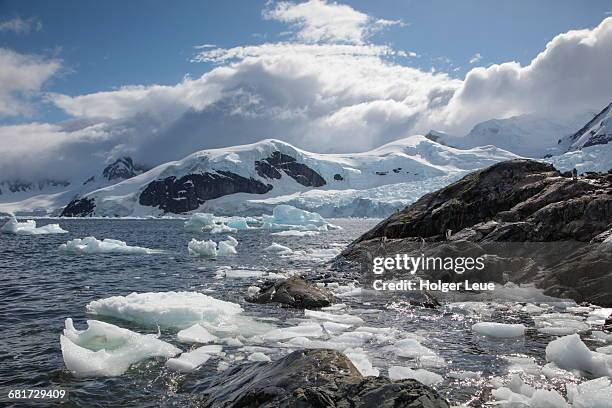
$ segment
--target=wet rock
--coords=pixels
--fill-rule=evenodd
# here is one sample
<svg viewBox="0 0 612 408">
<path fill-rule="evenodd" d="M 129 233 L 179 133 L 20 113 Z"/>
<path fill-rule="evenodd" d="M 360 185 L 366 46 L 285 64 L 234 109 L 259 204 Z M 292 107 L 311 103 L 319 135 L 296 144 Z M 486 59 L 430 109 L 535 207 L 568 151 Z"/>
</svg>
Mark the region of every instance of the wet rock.
<svg viewBox="0 0 612 408">
<path fill-rule="evenodd" d="M 335 298 L 331 292 L 324 288 L 319 287 L 299 277 L 292 277 L 288 279 L 280 282 L 268 282 L 257 295 L 245 298 L 247 301 L 255 303 L 280 303 L 288 307 L 295 308 L 317 308 L 329 306 L 335 302 Z"/>
<path fill-rule="evenodd" d="M 414 408 L 449 408 L 449 403 L 434 390 L 414 380 L 404 380 L 394 382 L 387 378 L 363 377 L 345 355 L 337 351 L 325 349 L 321 350 L 304 350 L 296 351 L 275 362 L 231 367 L 200 392 L 202 407 L 213 407 L 312 408 L 352 407 L 357 408 L 375 407 Z"/>
</svg>

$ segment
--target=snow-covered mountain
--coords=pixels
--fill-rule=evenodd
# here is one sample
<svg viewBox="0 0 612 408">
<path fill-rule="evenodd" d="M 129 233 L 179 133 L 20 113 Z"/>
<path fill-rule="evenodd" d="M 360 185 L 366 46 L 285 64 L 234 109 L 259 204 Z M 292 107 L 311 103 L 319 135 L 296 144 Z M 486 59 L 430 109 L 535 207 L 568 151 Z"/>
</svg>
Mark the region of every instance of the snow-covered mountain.
<svg viewBox="0 0 612 408">
<path fill-rule="evenodd" d="M 146 171 L 144 167 L 134 163 L 130 157 L 120 157 L 105 166 L 101 166 L 98 174 L 85 177 L 77 174 L 73 180 L 43 180 L 35 181 L 13 180 L 0 180 L 0 212 L 12 213 L 21 211 L 36 214 L 45 215 L 51 210 L 64 206 L 76 197 L 83 195 L 87 193 L 119 182 L 142 173 Z"/>
<path fill-rule="evenodd" d="M 502 119 L 494 119 L 479 123 L 473 127 L 471 131 L 463 137 L 451 135 L 434 130 L 428 133 L 427 137 L 449 146 L 465 149 L 480 146 L 493 145 L 524 157 L 540 158 L 546 156 L 565 152 L 558 150 L 558 140 L 572 134 L 589 118 L 590 114 L 586 113 L 564 121 L 557 121 L 532 115 L 523 115 Z"/>
<path fill-rule="evenodd" d="M 362 192 L 398 183 L 416 183 L 421 186 L 431 184 L 430 180 L 452 176 L 517 156 L 493 146 L 480 147 L 462 150 L 442 145 L 423 136 L 413 136 L 390 143 L 368 152 L 352 154 L 318 154 L 305 151 L 278 140 L 265 140 L 254 144 L 196 152 L 181 160 L 167 163 L 114 185 L 92 191 L 69 203 L 62 212 L 62 216 L 140 216 L 212 210 L 220 214 L 252 211 L 266 206 L 266 200 L 282 197 L 295 198 L 295 194 L 307 194 L 315 189 L 328 197 L 338 191 L 354 191 L 353 202 L 345 200 L 345 211 L 338 215 L 372 215 L 366 212 L 362 214 L 349 211 L 351 206 L 381 205 Z"/>
<path fill-rule="evenodd" d="M 576 132 L 559 140 L 559 149 L 565 152 L 575 151 L 592 146 L 603 145 L 612 142 L 612 102 L 601 111 Z"/>
</svg>

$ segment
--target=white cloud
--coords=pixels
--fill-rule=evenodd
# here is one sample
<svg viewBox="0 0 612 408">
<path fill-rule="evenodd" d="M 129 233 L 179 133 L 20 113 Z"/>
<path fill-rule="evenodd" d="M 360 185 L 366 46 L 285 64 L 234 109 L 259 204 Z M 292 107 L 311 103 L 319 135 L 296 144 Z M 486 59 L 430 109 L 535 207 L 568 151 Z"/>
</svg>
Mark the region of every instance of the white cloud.
<svg viewBox="0 0 612 408">
<path fill-rule="evenodd" d="M 475 53 L 473 57 L 469 60 L 469 64 L 474 64 L 480 62 L 482 59 L 482 55 L 479 53 Z"/>
<path fill-rule="evenodd" d="M 10 31 L 19 34 L 23 34 L 28 33 L 32 31 L 40 31 L 42 28 L 42 23 L 37 18 L 32 18 L 25 20 L 20 17 L 16 17 L 12 19 L 0 21 L 0 32 L 5 32 Z"/>
<path fill-rule="evenodd" d="M 477 122 L 493 118 L 502 118 L 520 114 L 531 113 L 552 117 L 576 114 L 588 109 L 598 109 L 612 100 L 612 77 L 609 70 L 612 65 L 612 18 L 606 18 L 596 28 L 570 31 L 558 35 L 546 45 L 545 49 L 526 66 L 522 66 L 517 62 L 508 62 L 487 67 L 477 67 L 468 72 L 462 86 L 453 97 L 441 116 L 436 116 L 449 129 L 460 134 L 466 131 Z"/>
<path fill-rule="evenodd" d="M 336 3 L 329 3 L 324 0 L 310 0 L 302 3 L 295 3 L 283 1 L 277 3 L 273 9 L 265 10 L 263 14 L 265 18 L 277 20 L 292 25 L 297 31 L 296 35 L 299 40 L 307 43 L 330 42 L 353 44 L 363 44 L 370 35 L 386 27 L 403 24 L 398 20 L 376 19 L 356 10 L 349 6 Z"/>
<path fill-rule="evenodd" d="M 48 60 L 33 55 L 21 54 L 5 48 L 0 48 L 0 91 L 0 116 L 4 116 L 27 115 L 32 113 L 33 109 L 30 103 L 32 97 L 38 95 L 44 83 L 51 77 L 59 71 L 61 65 L 59 61 L 55 60 Z"/>
</svg>

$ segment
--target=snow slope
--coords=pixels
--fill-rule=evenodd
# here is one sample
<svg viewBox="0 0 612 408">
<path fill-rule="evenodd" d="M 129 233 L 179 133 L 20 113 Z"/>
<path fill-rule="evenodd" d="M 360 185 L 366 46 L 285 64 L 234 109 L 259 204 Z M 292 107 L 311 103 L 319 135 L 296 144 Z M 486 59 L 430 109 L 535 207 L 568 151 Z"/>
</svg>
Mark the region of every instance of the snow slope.
<svg viewBox="0 0 612 408">
<path fill-rule="evenodd" d="M 563 153 L 558 151 L 558 140 L 572 134 L 589 119 L 589 115 L 585 114 L 563 121 L 558 121 L 527 114 L 503 119 L 492 119 L 475 125 L 469 133 L 462 137 L 449 135 L 443 132 L 431 131 L 427 136 L 447 145 L 464 149 L 479 146 L 493 145 L 524 157 L 541 158 L 548 154 L 554 154 Z"/>
<path fill-rule="evenodd" d="M 581 128 L 576 132 L 560 140 L 559 145 L 563 152 L 567 152 L 574 151 L 593 146 L 609 144 L 612 140 L 612 102 L 596 115 Z"/>
<path fill-rule="evenodd" d="M 69 205 L 64 215 L 81 216 L 135 216 L 158 215 L 169 212 L 179 213 L 214 210 L 218 213 L 248 212 L 265 204 L 264 200 L 317 190 L 325 195 L 332 191 L 363 191 L 400 183 L 425 183 L 432 178 L 452 176 L 517 157 L 513 154 L 493 146 L 488 146 L 462 150 L 442 145 L 423 136 L 413 136 L 390 143 L 368 152 L 352 154 L 317 154 L 298 149 L 287 143 L 271 139 L 252 144 L 221 149 L 205 150 L 194 153 L 181 160 L 167 163 L 117 184 L 88 193 L 80 200 Z"/>
</svg>

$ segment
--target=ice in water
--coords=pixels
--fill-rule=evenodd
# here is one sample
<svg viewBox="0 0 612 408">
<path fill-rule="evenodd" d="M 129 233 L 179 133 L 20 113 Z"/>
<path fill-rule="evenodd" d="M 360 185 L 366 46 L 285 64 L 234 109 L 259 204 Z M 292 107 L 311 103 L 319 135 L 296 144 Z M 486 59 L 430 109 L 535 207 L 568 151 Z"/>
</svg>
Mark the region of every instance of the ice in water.
<svg viewBox="0 0 612 408">
<path fill-rule="evenodd" d="M 0 228 L 0 232 L 9 234 L 24 235 L 33 235 L 56 234 L 63 234 L 68 232 L 60 227 L 59 224 L 49 224 L 38 228 L 35 220 L 28 220 L 24 222 L 20 222 L 12 215 L 7 222 Z"/>
<path fill-rule="evenodd" d="M 94 237 L 85 237 L 87 238 L 70 240 L 64 244 L 60 245 L 59 249 L 62 251 L 78 254 L 107 254 L 111 253 L 118 254 L 149 254 L 158 253 L 162 251 L 136 246 L 129 246 L 126 242 L 112 239 L 107 239 L 99 240 Z"/>
<path fill-rule="evenodd" d="M 72 319 L 68 318 L 65 322 L 65 328 L 60 338 L 61 349 L 66 367 L 76 376 L 117 376 L 123 374 L 133 364 L 146 359 L 154 357 L 170 358 L 178 354 L 181 350 L 170 344 L 157 339 L 155 335 L 144 335 L 107 323 L 95 320 L 87 320 L 88 328 L 82 331 L 75 329 Z"/>
</svg>

